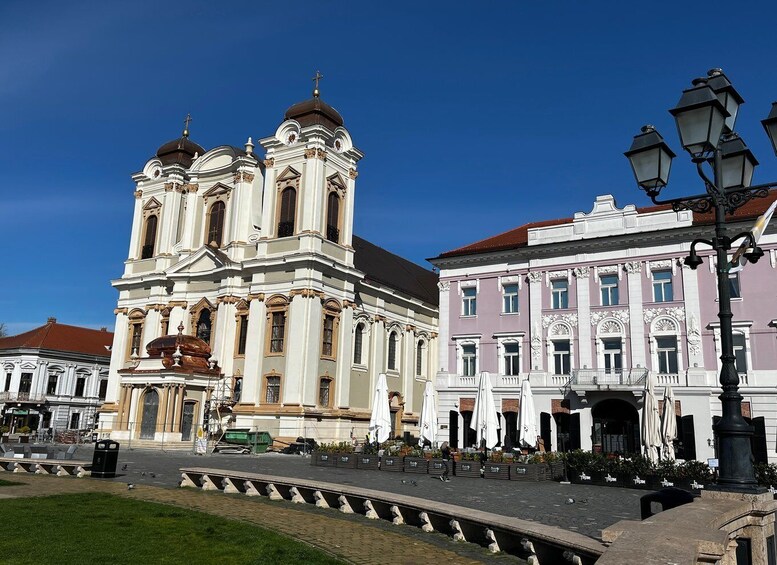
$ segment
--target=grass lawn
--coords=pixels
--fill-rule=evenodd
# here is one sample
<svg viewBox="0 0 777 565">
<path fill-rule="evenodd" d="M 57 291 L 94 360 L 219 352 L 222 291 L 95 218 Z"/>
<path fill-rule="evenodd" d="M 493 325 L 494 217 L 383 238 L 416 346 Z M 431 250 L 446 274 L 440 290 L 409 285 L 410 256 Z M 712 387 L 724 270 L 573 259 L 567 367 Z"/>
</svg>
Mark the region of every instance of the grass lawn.
<svg viewBox="0 0 777 565">
<path fill-rule="evenodd" d="M 213 564 L 333 564 L 342 562 L 307 545 L 252 525 L 170 506 L 96 493 L 35 498 L 4 499 L 1 505 L 4 519 L 0 537 L 0 563 L 17 565 L 68 564 L 81 565 L 101 563 L 120 564 L 183 564 L 188 565 Z"/>
<path fill-rule="evenodd" d="M 0 487 L 5 486 L 11 486 L 23 484 L 23 483 L 8 481 L 1 479 L 0 480 Z"/>
</svg>

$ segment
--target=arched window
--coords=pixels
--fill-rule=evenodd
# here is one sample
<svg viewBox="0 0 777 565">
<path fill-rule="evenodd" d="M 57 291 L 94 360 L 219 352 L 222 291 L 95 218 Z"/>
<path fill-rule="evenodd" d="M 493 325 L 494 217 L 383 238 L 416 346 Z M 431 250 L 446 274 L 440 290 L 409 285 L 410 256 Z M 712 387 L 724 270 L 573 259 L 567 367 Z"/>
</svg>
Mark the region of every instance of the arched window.
<svg viewBox="0 0 777 565">
<path fill-rule="evenodd" d="M 211 313 L 209 309 L 205 308 L 200 311 L 200 313 L 197 321 L 196 330 L 196 337 L 207 343 L 210 343 L 211 329 Z"/>
<path fill-rule="evenodd" d="M 208 230 L 206 244 L 221 247 L 222 242 L 225 210 L 225 204 L 221 201 L 216 201 L 210 209 L 208 220 Z"/>
<path fill-rule="evenodd" d="M 294 234 L 296 207 L 296 189 L 289 187 L 284 190 L 281 194 L 281 208 L 278 229 L 278 237 L 283 237 L 290 236 Z"/>
<path fill-rule="evenodd" d="M 339 244 L 339 214 L 340 200 L 336 192 L 330 192 L 328 198 L 326 236 L 328 240 Z"/>
<path fill-rule="evenodd" d="M 365 327 L 363 323 L 358 323 L 355 330 L 354 343 L 354 358 L 353 360 L 354 364 L 361 365 L 363 362 L 363 357 L 362 352 Z"/>
<path fill-rule="evenodd" d="M 389 336 L 388 349 L 388 357 L 387 368 L 390 370 L 396 370 L 397 367 L 396 362 L 397 338 L 396 332 L 392 332 Z"/>
<path fill-rule="evenodd" d="M 154 251 L 157 228 L 157 215 L 151 215 L 146 219 L 145 230 L 141 255 L 141 259 L 146 259 L 154 257 Z"/>
<path fill-rule="evenodd" d="M 423 376 L 423 358 L 424 342 L 419 340 L 417 344 L 416 355 L 416 376 Z"/>
</svg>

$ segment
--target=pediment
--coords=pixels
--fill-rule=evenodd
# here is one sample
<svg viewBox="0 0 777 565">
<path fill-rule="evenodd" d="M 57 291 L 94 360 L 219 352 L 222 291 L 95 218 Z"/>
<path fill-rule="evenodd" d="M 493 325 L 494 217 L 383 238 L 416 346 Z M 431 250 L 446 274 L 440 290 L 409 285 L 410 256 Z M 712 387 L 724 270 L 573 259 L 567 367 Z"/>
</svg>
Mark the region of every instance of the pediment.
<svg viewBox="0 0 777 565">
<path fill-rule="evenodd" d="M 207 198 L 231 193 L 232 188 L 218 181 L 215 185 L 202 194 L 204 198 Z"/>
<path fill-rule="evenodd" d="M 346 189 L 346 183 L 342 176 L 338 173 L 336 173 L 327 178 L 327 182 L 331 187 L 344 192 Z"/>
<path fill-rule="evenodd" d="M 237 269 L 238 265 L 232 261 L 223 253 L 206 246 L 204 246 L 194 253 L 183 259 L 171 267 L 166 271 L 166 275 L 171 278 L 183 278 L 210 275 L 223 271 Z"/>
<path fill-rule="evenodd" d="M 35 364 L 27 362 L 21 364 L 21 369 L 24 370 L 32 370 L 37 368 Z"/>
<path fill-rule="evenodd" d="M 148 200 L 148 201 L 143 207 L 144 212 L 145 211 L 154 210 L 161 208 L 162 204 L 155 198 L 153 197 Z"/>
<path fill-rule="evenodd" d="M 285 170 L 279 174 L 276 180 L 280 182 L 291 180 L 298 178 L 302 175 L 292 167 L 288 166 Z"/>
</svg>

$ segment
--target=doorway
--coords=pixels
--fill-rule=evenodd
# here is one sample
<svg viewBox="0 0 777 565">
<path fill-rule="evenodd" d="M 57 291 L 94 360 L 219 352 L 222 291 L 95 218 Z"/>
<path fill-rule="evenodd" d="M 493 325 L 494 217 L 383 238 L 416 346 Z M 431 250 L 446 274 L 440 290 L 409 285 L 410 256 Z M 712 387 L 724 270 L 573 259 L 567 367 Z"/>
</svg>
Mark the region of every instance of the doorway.
<svg viewBox="0 0 777 565">
<path fill-rule="evenodd" d="M 194 416 L 195 402 L 185 402 L 183 406 L 183 411 L 181 423 L 181 427 L 182 441 L 191 441 L 192 428 Z"/>
<path fill-rule="evenodd" d="M 608 399 L 600 402 L 592 409 L 593 425 L 593 431 L 592 435 L 594 452 L 624 454 L 640 452 L 639 415 L 636 408 L 623 400 L 615 399 Z"/>
<path fill-rule="evenodd" d="M 140 439 L 154 439 L 156 428 L 156 422 L 158 413 L 159 401 L 159 396 L 155 389 L 148 389 L 143 398 L 143 405 L 141 425 Z"/>
</svg>

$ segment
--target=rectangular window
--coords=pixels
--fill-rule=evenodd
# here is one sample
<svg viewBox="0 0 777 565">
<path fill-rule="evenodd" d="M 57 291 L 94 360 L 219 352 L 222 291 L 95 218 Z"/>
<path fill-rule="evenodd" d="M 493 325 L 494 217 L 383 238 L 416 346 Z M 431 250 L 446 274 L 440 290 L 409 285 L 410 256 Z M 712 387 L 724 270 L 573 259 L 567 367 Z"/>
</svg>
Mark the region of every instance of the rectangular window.
<svg viewBox="0 0 777 565">
<path fill-rule="evenodd" d="M 735 365 L 738 373 L 742 374 L 747 373 L 748 369 L 747 360 L 746 339 L 744 333 L 733 332 L 733 350 L 735 357 Z"/>
<path fill-rule="evenodd" d="M 741 298 L 741 292 L 740 283 L 739 272 L 735 273 L 729 273 L 729 286 L 730 298 Z"/>
<path fill-rule="evenodd" d="M 283 353 L 284 349 L 285 317 L 285 312 L 272 312 L 272 318 L 270 348 L 270 353 Z"/>
<path fill-rule="evenodd" d="M 466 344 L 462 346 L 462 351 L 463 369 L 462 374 L 465 376 L 474 376 L 476 371 L 476 344 Z"/>
<path fill-rule="evenodd" d="M 140 350 L 141 346 L 142 330 L 142 323 L 133 323 L 131 326 L 131 332 L 130 349 L 129 356 L 136 355 L 140 356 L 141 352 Z"/>
<path fill-rule="evenodd" d="M 678 373 L 677 339 L 675 336 L 670 336 L 666 337 L 657 337 L 656 340 L 658 359 L 658 372 L 661 374 L 674 374 Z"/>
<path fill-rule="evenodd" d="M 101 379 L 99 385 L 99 389 L 98 393 L 100 401 L 101 400 L 105 400 L 107 393 L 108 379 Z"/>
<path fill-rule="evenodd" d="M 330 407 L 330 397 L 331 379 L 320 379 L 319 398 L 319 405 L 323 407 Z"/>
<path fill-rule="evenodd" d="M 248 315 L 240 315 L 238 318 L 238 340 L 237 351 L 238 355 L 245 355 L 246 349 L 247 336 L 248 324 Z"/>
<path fill-rule="evenodd" d="M 462 307 L 462 316 L 476 316 L 476 303 L 477 299 L 476 297 L 477 289 L 474 287 L 471 287 L 462 289 L 463 298 Z"/>
<path fill-rule="evenodd" d="M 618 275 L 604 275 L 600 277 L 601 289 L 601 302 L 602 306 L 613 306 L 619 304 L 618 279 Z"/>
<path fill-rule="evenodd" d="M 423 373 L 423 343 L 419 341 L 417 344 L 416 353 L 416 375 L 420 377 Z"/>
<path fill-rule="evenodd" d="M 47 390 L 47 394 L 55 396 L 58 382 L 58 375 L 54 374 L 50 374 L 48 377 Z"/>
<path fill-rule="evenodd" d="M 604 359 L 604 368 L 609 373 L 619 373 L 622 368 L 622 343 L 620 338 L 616 338 L 614 339 L 603 339 Z"/>
<path fill-rule="evenodd" d="M 518 284 L 509 284 L 503 286 L 503 313 L 509 314 L 510 313 L 518 313 L 519 304 L 518 289 Z"/>
<path fill-rule="evenodd" d="M 86 379 L 82 377 L 78 377 L 76 381 L 76 385 L 75 394 L 76 397 L 83 397 L 85 388 Z"/>
<path fill-rule="evenodd" d="M 397 338 L 396 332 L 392 332 L 389 337 L 388 347 L 388 351 L 387 368 L 390 370 L 396 370 L 397 366 L 396 365 Z"/>
<path fill-rule="evenodd" d="M 79 429 L 80 419 L 80 413 L 73 413 L 72 415 L 71 413 L 70 424 L 69 429 Z"/>
<path fill-rule="evenodd" d="M 666 302 L 673 301 L 672 275 L 671 271 L 658 271 L 653 273 L 653 282 L 654 302 Z"/>
<path fill-rule="evenodd" d="M 333 345 L 334 323 L 334 316 L 330 315 L 326 315 L 324 318 L 323 328 L 322 355 L 325 357 L 333 357 Z"/>
<path fill-rule="evenodd" d="M 31 373 L 22 373 L 20 383 L 19 389 L 19 393 L 29 393 L 31 389 L 31 385 L 33 374 Z"/>
<path fill-rule="evenodd" d="M 565 340 L 566 341 L 553 341 L 554 374 L 559 375 L 565 375 L 570 374 L 571 366 L 571 353 L 570 342 Z"/>
<path fill-rule="evenodd" d="M 520 373 L 519 352 L 519 342 L 506 342 L 504 345 L 504 375 L 517 375 Z"/>
<path fill-rule="evenodd" d="M 234 381 L 232 395 L 232 400 L 235 402 L 239 402 L 241 399 L 243 378 L 235 378 Z"/>
<path fill-rule="evenodd" d="M 552 283 L 552 309 L 564 309 L 568 308 L 568 299 L 569 295 L 568 290 L 568 280 L 554 280 Z"/>
<path fill-rule="evenodd" d="M 276 404 L 280 403 L 280 376 L 267 376 L 266 379 L 266 387 L 265 402 L 269 404 Z"/>
<path fill-rule="evenodd" d="M 353 360 L 354 364 L 362 364 L 362 351 L 363 339 L 364 327 L 362 324 L 358 324 L 355 331 L 354 346 L 354 358 Z"/>
<path fill-rule="evenodd" d="M 4 390 L 6 391 L 10 391 L 12 375 L 12 373 L 6 373 L 5 387 Z"/>
</svg>

